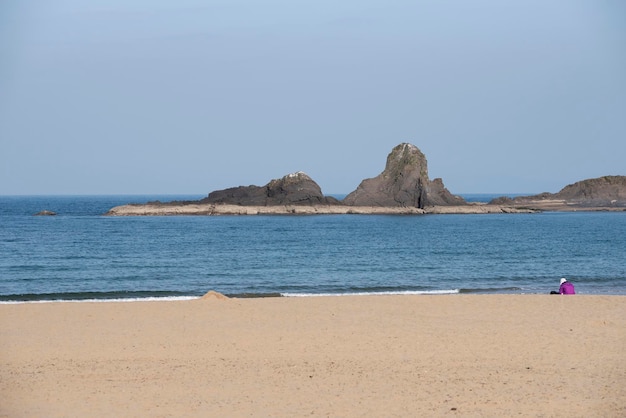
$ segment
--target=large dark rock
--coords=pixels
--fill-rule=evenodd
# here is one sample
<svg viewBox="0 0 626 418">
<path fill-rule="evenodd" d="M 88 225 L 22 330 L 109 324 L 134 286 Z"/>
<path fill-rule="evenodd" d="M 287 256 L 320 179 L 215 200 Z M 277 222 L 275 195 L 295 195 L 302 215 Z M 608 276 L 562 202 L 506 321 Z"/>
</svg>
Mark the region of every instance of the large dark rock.
<svg viewBox="0 0 626 418">
<path fill-rule="evenodd" d="M 336 198 L 323 196 L 320 186 L 302 171 L 284 176 L 280 179 L 274 179 L 264 186 L 242 186 L 215 191 L 211 192 L 208 196 L 200 201 L 202 203 L 217 203 L 250 206 L 295 205 L 330 204 L 341 204 Z"/>
<path fill-rule="evenodd" d="M 462 205 L 466 203 L 462 198 L 451 194 L 444 186 L 441 179 L 436 179 L 431 182 L 428 177 L 427 161 L 424 155 L 415 145 L 403 143 L 394 148 L 388 156 L 384 171 L 376 177 L 363 180 L 358 187 L 343 200 L 343 204 L 355 206 L 410 207 L 423 208 L 427 206 L 440 205 Z"/>
</svg>

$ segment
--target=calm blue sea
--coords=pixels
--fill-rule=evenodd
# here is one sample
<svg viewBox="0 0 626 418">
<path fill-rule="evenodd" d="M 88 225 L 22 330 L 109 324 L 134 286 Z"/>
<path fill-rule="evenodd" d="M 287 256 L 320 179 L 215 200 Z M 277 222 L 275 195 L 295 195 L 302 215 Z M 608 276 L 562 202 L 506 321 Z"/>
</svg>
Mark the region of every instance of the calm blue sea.
<svg viewBox="0 0 626 418">
<path fill-rule="evenodd" d="M 581 294 L 626 294 L 626 212 L 513 214 L 491 215 L 432 215 L 392 216 L 370 215 L 109 217 L 102 215 L 111 207 L 127 203 L 197 199 L 204 196 L 120 196 L 8 197 L 0 197 L 0 301 L 91 300 L 198 297 L 212 289 L 231 296 L 289 296 L 397 293 L 544 293 L 557 289 L 560 277 L 567 277 Z M 57 211 L 57 216 L 32 216 L 42 210 Z M 486 201 L 495 196 L 481 195 Z"/>
</svg>

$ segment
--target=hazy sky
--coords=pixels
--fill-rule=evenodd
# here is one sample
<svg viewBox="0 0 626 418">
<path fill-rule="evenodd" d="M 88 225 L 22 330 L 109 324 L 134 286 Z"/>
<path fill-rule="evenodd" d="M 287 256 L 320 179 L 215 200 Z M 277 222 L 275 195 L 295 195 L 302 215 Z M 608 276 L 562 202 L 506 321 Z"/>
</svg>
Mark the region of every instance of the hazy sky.
<svg viewBox="0 0 626 418">
<path fill-rule="evenodd" d="M 553 192 L 572 182 L 604 175 L 626 175 L 626 3 L 622 0 L 419 1 L 371 0 L 316 1 L 191 0 L 1 0 L 0 5 L 0 194 L 206 194 L 213 190 L 242 185 L 264 185 L 272 179 L 300 170 L 312 176 L 326 194 L 349 193 L 364 179 L 381 173 L 390 150 L 402 141 L 417 145 L 428 158 L 430 179 L 440 177 L 452 193 Z"/>
</svg>

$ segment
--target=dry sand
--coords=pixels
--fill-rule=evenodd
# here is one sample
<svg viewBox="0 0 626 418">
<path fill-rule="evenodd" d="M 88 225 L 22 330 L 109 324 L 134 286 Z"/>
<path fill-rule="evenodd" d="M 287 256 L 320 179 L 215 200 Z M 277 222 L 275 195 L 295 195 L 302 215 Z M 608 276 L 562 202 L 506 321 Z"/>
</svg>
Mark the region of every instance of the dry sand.
<svg viewBox="0 0 626 418">
<path fill-rule="evenodd" d="M 626 417 L 626 296 L 497 295 L 387 296 L 244 299 L 222 299 L 216 296 L 197 300 L 163 302 L 0 304 L 0 416 L 16 417 L 105 416 L 115 417 L 136 416 L 229 416 L 360 416 L 369 417 L 459 416 Z"/>
</svg>

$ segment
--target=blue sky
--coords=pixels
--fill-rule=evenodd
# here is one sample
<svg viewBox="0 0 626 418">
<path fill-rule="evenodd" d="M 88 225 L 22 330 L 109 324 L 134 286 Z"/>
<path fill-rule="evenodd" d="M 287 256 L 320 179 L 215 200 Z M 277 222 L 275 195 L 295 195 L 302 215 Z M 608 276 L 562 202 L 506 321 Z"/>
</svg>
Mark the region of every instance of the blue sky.
<svg viewBox="0 0 626 418">
<path fill-rule="evenodd" d="M 0 3 L 0 194 L 206 194 L 213 190 L 240 185 L 261 184 L 298 170 L 308 173 L 327 194 L 349 193 L 364 179 L 381 173 L 388 153 L 400 142 L 412 142 L 427 155 L 430 178 L 441 177 L 451 193 L 555 192 L 571 182 L 606 175 L 626 175 L 626 2 L 618 0 L 488 1 L 374 1 L 260 1 L 59 0 L 55 1 L 5 0 Z"/>
</svg>

